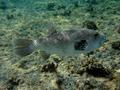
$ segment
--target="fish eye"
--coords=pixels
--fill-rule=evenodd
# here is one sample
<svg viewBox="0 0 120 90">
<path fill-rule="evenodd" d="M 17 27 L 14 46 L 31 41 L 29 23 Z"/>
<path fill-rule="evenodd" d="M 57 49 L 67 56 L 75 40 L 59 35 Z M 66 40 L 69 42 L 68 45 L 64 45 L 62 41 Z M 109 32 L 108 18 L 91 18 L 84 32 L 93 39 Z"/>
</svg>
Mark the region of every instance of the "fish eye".
<svg viewBox="0 0 120 90">
<path fill-rule="evenodd" d="M 86 40 L 81 40 L 77 42 L 75 42 L 74 47 L 75 50 L 85 50 L 85 49 L 88 44 Z"/>
</svg>

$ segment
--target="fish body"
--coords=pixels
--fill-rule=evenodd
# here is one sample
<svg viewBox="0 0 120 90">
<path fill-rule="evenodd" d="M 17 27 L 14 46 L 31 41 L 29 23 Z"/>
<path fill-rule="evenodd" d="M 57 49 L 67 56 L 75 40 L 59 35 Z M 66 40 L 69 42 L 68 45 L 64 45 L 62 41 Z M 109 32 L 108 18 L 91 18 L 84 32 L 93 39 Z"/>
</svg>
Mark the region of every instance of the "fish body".
<svg viewBox="0 0 120 90">
<path fill-rule="evenodd" d="M 81 53 L 87 53 L 94 50 L 98 48 L 106 41 L 106 37 L 93 30 L 87 29 L 70 29 L 72 30 L 59 31 L 55 31 L 49 34 L 48 36 L 42 37 L 36 40 L 17 39 L 14 42 L 14 46 L 16 54 L 20 55 L 21 56 L 25 56 L 30 54 L 37 49 L 41 49 L 40 50 L 45 52 L 49 54 L 57 54 L 61 56 L 76 56 L 80 54 Z"/>
</svg>

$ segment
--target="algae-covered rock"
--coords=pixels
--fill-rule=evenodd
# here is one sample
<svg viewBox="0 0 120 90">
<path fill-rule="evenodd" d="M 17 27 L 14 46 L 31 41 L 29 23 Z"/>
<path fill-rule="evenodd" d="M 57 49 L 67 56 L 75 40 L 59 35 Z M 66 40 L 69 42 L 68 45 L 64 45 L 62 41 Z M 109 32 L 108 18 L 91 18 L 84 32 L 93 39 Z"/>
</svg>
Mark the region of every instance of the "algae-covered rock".
<svg viewBox="0 0 120 90">
<path fill-rule="evenodd" d="M 93 21 L 86 21 L 83 23 L 83 27 L 85 27 L 89 29 L 97 30 L 98 28 L 95 22 Z"/>
<path fill-rule="evenodd" d="M 117 41 L 112 43 L 112 48 L 116 50 L 120 50 L 120 41 Z"/>
</svg>

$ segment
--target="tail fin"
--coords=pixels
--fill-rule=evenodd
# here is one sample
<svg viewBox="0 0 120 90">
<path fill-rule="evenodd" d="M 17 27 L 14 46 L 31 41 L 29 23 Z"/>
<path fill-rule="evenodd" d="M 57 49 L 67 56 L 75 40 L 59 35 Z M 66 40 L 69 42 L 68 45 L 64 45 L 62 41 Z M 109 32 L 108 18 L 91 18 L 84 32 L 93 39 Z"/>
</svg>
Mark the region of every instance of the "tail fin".
<svg viewBox="0 0 120 90">
<path fill-rule="evenodd" d="M 26 56 L 30 54 L 34 51 L 35 51 L 36 46 L 33 40 L 25 39 L 15 39 L 14 41 L 13 39 L 13 44 L 14 50 L 16 54 L 22 57 Z"/>
</svg>

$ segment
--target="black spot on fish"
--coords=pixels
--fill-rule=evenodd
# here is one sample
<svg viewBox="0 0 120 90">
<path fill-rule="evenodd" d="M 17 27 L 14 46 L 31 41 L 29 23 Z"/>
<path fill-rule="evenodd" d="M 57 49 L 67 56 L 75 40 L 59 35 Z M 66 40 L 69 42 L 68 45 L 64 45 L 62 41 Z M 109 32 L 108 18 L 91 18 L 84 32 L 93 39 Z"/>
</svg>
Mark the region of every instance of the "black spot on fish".
<svg viewBox="0 0 120 90">
<path fill-rule="evenodd" d="M 75 50 L 85 50 L 85 49 L 88 44 L 86 40 L 80 40 L 82 41 L 75 42 L 74 47 Z"/>
</svg>

